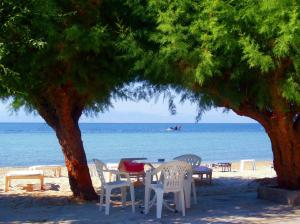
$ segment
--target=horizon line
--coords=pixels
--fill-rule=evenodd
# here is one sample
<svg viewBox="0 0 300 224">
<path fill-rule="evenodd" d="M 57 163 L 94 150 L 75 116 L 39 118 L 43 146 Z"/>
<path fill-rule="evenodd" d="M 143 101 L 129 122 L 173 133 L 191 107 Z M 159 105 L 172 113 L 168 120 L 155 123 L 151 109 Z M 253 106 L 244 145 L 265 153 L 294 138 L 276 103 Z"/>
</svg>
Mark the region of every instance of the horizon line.
<svg viewBox="0 0 300 224">
<path fill-rule="evenodd" d="M 258 122 L 183 122 L 177 121 L 179 122 L 77 122 L 80 124 L 258 124 Z M 40 124 L 47 124 L 45 121 L 41 122 L 40 121 L 38 122 L 33 121 L 29 122 L 25 121 L 11 121 L 7 122 L 3 121 L 0 121 L 0 125 L 2 123 L 28 123 L 35 124 L 33 123 Z"/>
</svg>

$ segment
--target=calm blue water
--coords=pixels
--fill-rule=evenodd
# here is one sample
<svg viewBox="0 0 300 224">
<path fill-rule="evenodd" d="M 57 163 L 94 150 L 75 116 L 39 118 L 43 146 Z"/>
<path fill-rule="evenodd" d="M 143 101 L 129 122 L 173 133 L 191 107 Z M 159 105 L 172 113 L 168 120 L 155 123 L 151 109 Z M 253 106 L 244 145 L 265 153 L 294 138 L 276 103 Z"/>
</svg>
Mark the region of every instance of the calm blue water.
<svg viewBox="0 0 300 224">
<path fill-rule="evenodd" d="M 271 146 L 269 139 L 264 130 L 259 124 L 180 124 L 183 129 L 179 132 L 169 132 L 165 130 L 175 124 L 102 124 L 86 123 L 81 124 L 82 136 L 88 160 L 89 162 L 93 158 L 98 158 L 106 162 L 116 162 L 123 157 L 146 157 L 151 160 L 155 161 L 159 158 L 171 159 L 179 155 L 187 153 L 193 153 L 201 156 L 205 162 L 236 161 L 242 159 L 272 160 Z M 64 162 L 62 153 L 54 132 L 46 124 L 40 123 L 0 123 L 0 166 L 17 166 L 47 164 L 63 164 Z"/>
</svg>

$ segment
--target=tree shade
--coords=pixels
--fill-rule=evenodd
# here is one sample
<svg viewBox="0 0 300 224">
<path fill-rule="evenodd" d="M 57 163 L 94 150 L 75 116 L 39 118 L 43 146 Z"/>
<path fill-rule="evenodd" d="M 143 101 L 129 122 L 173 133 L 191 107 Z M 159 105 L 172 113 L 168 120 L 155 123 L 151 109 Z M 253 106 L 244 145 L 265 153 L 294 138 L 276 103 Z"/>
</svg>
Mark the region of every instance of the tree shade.
<svg viewBox="0 0 300 224">
<path fill-rule="evenodd" d="M 274 164 L 280 186 L 295 189 L 300 189 L 300 167 L 299 108 L 300 102 L 299 71 L 299 0 L 206 0 L 200 1 L 184 0 L 164 1 L 150 0 L 146 2 L 141 0 L 111 1 L 61 1 L 55 0 L 43 1 L 15 1 L 3 0 L 0 5 L 0 92 L 2 99 L 13 98 L 12 107 L 17 108 L 24 105 L 30 110 L 38 112 L 55 131 L 63 151 L 68 171 L 71 188 L 75 196 L 90 200 L 96 197 L 89 174 L 78 122 L 79 118 L 83 112 L 98 112 L 109 106 L 109 99 L 114 95 L 126 97 L 126 92 L 120 91 L 124 84 L 136 80 L 145 80 L 155 87 L 168 86 L 187 91 L 185 97 L 199 101 L 200 112 L 211 107 L 220 106 L 232 109 L 239 114 L 253 118 L 263 125 L 271 140 L 274 159 Z M 138 91 L 137 97 L 145 97 L 144 91 Z"/>
<path fill-rule="evenodd" d="M 299 11 L 300 2 L 293 0 L 206 0 L 200 1 L 184 0 L 166 1 L 150 0 L 143 10 L 148 17 L 156 24 L 154 29 L 148 28 L 148 39 L 152 47 L 147 49 L 139 45 L 139 41 L 133 41 L 135 48 L 143 52 L 134 68 L 142 74 L 141 79 L 146 79 L 155 86 L 167 84 L 187 91 L 186 97 L 199 100 L 200 112 L 206 109 L 219 106 L 231 109 L 240 115 L 251 117 L 263 125 L 271 140 L 274 159 L 274 165 L 277 173 L 279 186 L 287 188 L 300 189 L 300 124 L 299 120 L 300 102 L 300 29 Z"/>
<path fill-rule="evenodd" d="M 132 60 L 123 49 L 127 36 L 128 31 L 127 24 L 131 21 L 132 27 L 140 25 L 130 12 L 124 1 L 101 1 L 97 0 L 85 1 L 54 0 L 42 1 L 31 0 L 27 1 L 20 1 L 2 0 L 0 4 L 0 94 L 2 99 L 12 99 L 12 107 L 16 109 L 24 106 L 30 111 L 34 111 L 40 114 L 55 131 L 63 151 L 68 172 L 70 184 L 74 196 L 89 200 L 98 198 L 92 186 L 82 141 L 78 121 L 82 113 L 95 113 L 103 111 L 110 106 L 110 98 L 115 97 L 128 97 L 121 87 L 135 79 L 130 69 Z"/>
</svg>

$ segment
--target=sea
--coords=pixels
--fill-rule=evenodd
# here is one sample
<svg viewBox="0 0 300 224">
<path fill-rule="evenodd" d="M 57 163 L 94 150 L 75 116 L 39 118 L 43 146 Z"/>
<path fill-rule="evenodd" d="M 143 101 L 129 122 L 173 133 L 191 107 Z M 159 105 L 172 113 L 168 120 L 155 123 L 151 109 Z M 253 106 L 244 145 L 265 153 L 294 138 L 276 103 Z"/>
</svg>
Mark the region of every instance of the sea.
<svg viewBox="0 0 300 224">
<path fill-rule="evenodd" d="M 265 131 L 262 126 L 256 123 L 180 123 L 176 124 L 162 123 L 80 123 L 83 142 L 88 162 L 91 162 L 94 157 L 108 163 L 113 163 L 118 162 L 120 158 L 137 157 L 144 157 L 151 161 L 156 161 L 160 159 L 170 160 L 175 157 L 183 154 L 190 153 L 200 155 L 204 163 L 221 162 L 231 162 L 243 159 L 268 160 L 273 160 L 270 141 Z M 46 123 L 0 123 L 0 167 L 41 165 L 58 164 L 64 164 L 64 157 L 54 131 Z M 181 126 L 180 131 L 172 131 L 171 128 L 177 126 Z"/>
</svg>

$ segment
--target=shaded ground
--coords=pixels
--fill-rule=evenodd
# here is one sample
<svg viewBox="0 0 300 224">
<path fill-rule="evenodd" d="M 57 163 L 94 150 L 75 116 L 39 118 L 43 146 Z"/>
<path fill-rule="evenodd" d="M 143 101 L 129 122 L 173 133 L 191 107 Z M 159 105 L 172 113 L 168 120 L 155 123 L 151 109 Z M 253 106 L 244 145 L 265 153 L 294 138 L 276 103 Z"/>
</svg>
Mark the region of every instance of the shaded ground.
<svg viewBox="0 0 300 224">
<path fill-rule="evenodd" d="M 273 203 L 257 199 L 256 196 L 257 181 L 235 177 L 221 177 L 213 180 L 213 185 L 202 185 L 197 187 L 198 201 L 197 205 L 192 204 L 191 209 L 188 209 L 185 217 L 182 217 L 181 213 L 172 213 L 164 208 L 162 220 L 155 219 L 155 208 L 151 209 L 150 214 L 146 215 L 140 213 L 143 196 L 143 188 L 136 188 L 136 194 L 137 200 L 136 213 L 132 215 L 130 205 L 123 209 L 120 207 L 120 203 L 114 203 L 109 216 L 105 216 L 103 211 L 99 212 L 97 202 L 84 203 L 76 202 L 69 197 L 61 196 L 57 197 L 53 196 L 35 196 L 15 194 L 0 194 L 0 223 L 108 223 L 143 223 L 147 224 L 158 223 L 300 223 L 300 207 L 292 207 Z M 115 198 L 118 202 L 120 198 Z"/>
</svg>

